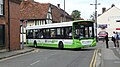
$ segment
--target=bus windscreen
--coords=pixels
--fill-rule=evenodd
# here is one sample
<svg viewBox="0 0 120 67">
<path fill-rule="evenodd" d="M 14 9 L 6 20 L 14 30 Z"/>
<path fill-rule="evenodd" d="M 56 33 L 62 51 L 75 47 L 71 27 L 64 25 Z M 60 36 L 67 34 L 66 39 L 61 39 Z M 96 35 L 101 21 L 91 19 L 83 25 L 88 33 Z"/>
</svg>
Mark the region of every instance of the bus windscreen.
<svg viewBox="0 0 120 67">
<path fill-rule="evenodd" d="M 77 22 L 79 23 L 75 23 L 73 24 L 74 30 L 74 38 L 76 39 L 89 38 L 93 38 L 94 36 L 94 32 L 93 23 L 83 22 Z"/>
</svg>

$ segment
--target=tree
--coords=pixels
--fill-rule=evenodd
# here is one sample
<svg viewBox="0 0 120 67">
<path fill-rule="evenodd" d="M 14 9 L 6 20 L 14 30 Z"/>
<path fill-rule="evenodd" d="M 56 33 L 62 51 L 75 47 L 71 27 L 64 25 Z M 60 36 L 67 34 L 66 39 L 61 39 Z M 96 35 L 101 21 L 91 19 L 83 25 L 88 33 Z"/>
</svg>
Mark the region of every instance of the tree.
<svg viewBox="0 0 120 67">
<path fill-rule="evenodd" d="M 77 10 L 73 10 L 71 16 L 73 17 L 71 18 L 78 19 L 76 18 L 81 18 L 80 15 L 81 17 L 81 12 Z"/>
</svg>

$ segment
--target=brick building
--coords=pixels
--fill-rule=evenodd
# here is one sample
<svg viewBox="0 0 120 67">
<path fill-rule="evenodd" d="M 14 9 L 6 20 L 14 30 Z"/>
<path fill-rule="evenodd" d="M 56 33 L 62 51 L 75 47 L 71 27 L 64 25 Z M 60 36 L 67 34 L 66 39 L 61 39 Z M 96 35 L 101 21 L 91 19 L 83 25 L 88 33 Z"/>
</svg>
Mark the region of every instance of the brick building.
<svg viewBox="0 0 120 67">
<path fill-rule="evenodd" d="M 15 50 L 20 49 L 20 35 L 19 37 L 20 31 L 20 20 L 19 16 L 20 18 L 19 13 L 19 6 L 21 2 L 20 0 L 0 0 L 0 49 L 3 48 L 11 50 Z"/>
</svg>

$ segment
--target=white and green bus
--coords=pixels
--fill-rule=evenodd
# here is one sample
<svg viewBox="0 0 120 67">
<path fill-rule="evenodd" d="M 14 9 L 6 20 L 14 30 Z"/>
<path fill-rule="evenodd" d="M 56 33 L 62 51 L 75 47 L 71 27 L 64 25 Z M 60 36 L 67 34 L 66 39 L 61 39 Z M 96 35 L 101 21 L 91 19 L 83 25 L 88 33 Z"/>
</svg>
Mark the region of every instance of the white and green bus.
<svg viewBox="0 0 120 67">
<path fill-rule="evenodd" d="M 27 37 L 26 41 L 28 46 L 36 46 L 34 47 L 38 46 L 47 47 L 64 48 L 80 48 L 91 47 L 96 46 L 96 39 L 94 33 L 94 22 L 90 21 L 81 20 L 78 20 L 74 21 L 66 22 L 58 23 L 48 24 L 36 26 L 27 26 L 26 29 L 26 39 Z"/>
</svg>

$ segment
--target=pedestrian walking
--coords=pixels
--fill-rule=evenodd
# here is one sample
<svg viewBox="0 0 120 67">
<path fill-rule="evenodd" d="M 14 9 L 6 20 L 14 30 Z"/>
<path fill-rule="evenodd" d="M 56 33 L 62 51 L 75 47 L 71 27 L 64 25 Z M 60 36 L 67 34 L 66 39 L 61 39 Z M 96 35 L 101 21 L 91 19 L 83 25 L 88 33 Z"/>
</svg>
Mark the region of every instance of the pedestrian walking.
<svg viewBox="0 0 120 67">
<path fill-rule="evenodd" d="M 116 33 L 114 31 L 111 39 L 113 41 L 114 45 L 115 48 L 116 46 Z"/>
<path fill-rule="evenodd" d="M 106 48 L 109 48 L 108 41 L 109 41 L 108 36 L 108 32 L 105 37 L 106 44 Z"/>
<path fill-rule="evenodd" d="M 120 48 L 119 47 L 119 36 L 117 31 L 116 33 L 116 47 Z"/>
</svg>

